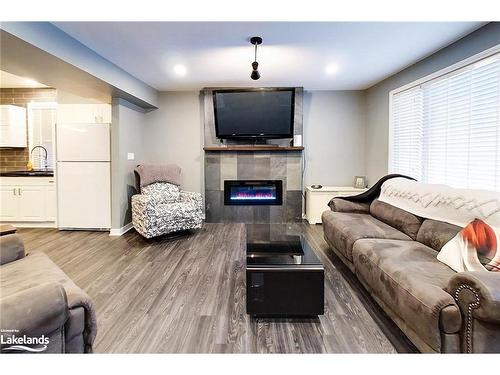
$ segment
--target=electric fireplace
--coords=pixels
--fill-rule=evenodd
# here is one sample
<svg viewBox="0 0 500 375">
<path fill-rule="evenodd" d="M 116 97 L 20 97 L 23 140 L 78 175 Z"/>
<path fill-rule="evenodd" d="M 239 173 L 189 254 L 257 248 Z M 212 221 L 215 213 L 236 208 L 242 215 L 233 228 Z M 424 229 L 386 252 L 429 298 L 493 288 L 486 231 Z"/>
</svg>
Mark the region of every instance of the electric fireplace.
<svg viewBox="0 0 500 375">
<path fill-rule="evenodd" d="M 282 205 L 282 180 L 224 180 L 224 205 Z"/>
</svg>

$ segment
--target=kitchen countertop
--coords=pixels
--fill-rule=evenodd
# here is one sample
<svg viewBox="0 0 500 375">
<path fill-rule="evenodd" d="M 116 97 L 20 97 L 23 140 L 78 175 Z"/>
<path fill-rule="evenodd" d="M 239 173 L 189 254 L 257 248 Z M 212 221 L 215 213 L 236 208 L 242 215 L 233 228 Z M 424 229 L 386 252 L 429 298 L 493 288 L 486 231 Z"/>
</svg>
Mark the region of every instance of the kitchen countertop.
<svg viewBox="0 0 500 375">
<path fill-rule="evenodd" d="M 53 177 L 54 175 L 54 171 L 52 170 L 34 170 L 30 171 L 24 170 L 20 170 L 22 171 L 16 171 L 0 172 L 0 177 Z"/>
</svg>

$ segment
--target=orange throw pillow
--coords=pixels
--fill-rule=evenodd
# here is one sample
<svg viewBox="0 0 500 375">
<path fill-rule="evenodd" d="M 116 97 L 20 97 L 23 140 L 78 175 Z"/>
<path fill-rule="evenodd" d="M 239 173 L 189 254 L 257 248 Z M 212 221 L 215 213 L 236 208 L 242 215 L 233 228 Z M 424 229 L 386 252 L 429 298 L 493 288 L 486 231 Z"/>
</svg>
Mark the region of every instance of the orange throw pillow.
<svg viewBox="0 0 500 375">
<path fill-rule="evenodd" d="M 438 260 L 446 264 L 451 268 L 458 272 L 469 271 L 485 271 L 500 272 L 500 250 L 498 246 L 499 243 L 500 233 L 483 221 L 479 219 L 475 219 L 464 228 L 451 240 L 445 244 L 437 256 Z"/>
</svg>

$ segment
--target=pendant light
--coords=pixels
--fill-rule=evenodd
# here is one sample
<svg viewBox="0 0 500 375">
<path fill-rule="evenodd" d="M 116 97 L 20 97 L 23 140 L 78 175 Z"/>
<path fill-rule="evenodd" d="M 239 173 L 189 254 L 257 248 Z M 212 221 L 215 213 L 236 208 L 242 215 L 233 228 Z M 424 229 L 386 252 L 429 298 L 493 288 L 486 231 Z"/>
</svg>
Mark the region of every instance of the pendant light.
<svg viewBox="0 0 500 375">
<path fill-rule="evenodd" d="M 260 37 L 255 36 L 250 39 L 251 45 L 252 43 L 255 47 L 255 58 L 253 63 L 252 64 L 252 72 L 250 76 L 252 80 L 257 80 L 260 78 L 260 74 L 258 70 L 257 53 L 257 46 L 261 44 L 262 44 L 262 38 Z"/>
</svg>

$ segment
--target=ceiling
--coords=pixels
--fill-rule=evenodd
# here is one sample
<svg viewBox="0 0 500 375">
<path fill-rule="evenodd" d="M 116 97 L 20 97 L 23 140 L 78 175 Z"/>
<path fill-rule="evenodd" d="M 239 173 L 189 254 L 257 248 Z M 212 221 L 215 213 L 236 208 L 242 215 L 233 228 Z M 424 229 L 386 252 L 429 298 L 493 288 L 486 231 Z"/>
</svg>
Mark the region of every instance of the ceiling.
<svg viewBox="0 0 500 375">
<path fill-rule="evenodd" d="M 0 70 L 0 88 L 40 88 L 49 87 L 41 83 L 37 82 L 32 79 L 22 77 Z"/>
<path fill-rule="evenodd" d="M 301 86 L 310 90 L 354 90 L 365 89 L 459 39 L 485 24 L 480 22 L 340 22 L 322 23 L 300 22 L 55 22 L 56 26 L 134 76 L 160 91 L 175 90 L 196 90 L 203 87 L 226 86 Z M 261 36 L 264 42 L 257 52 L 261 80 L 253 81 L 249 78 L 254 54 L 253 46 L 249 42 L 249 38 L 255 35 Z"/>
</svg>

